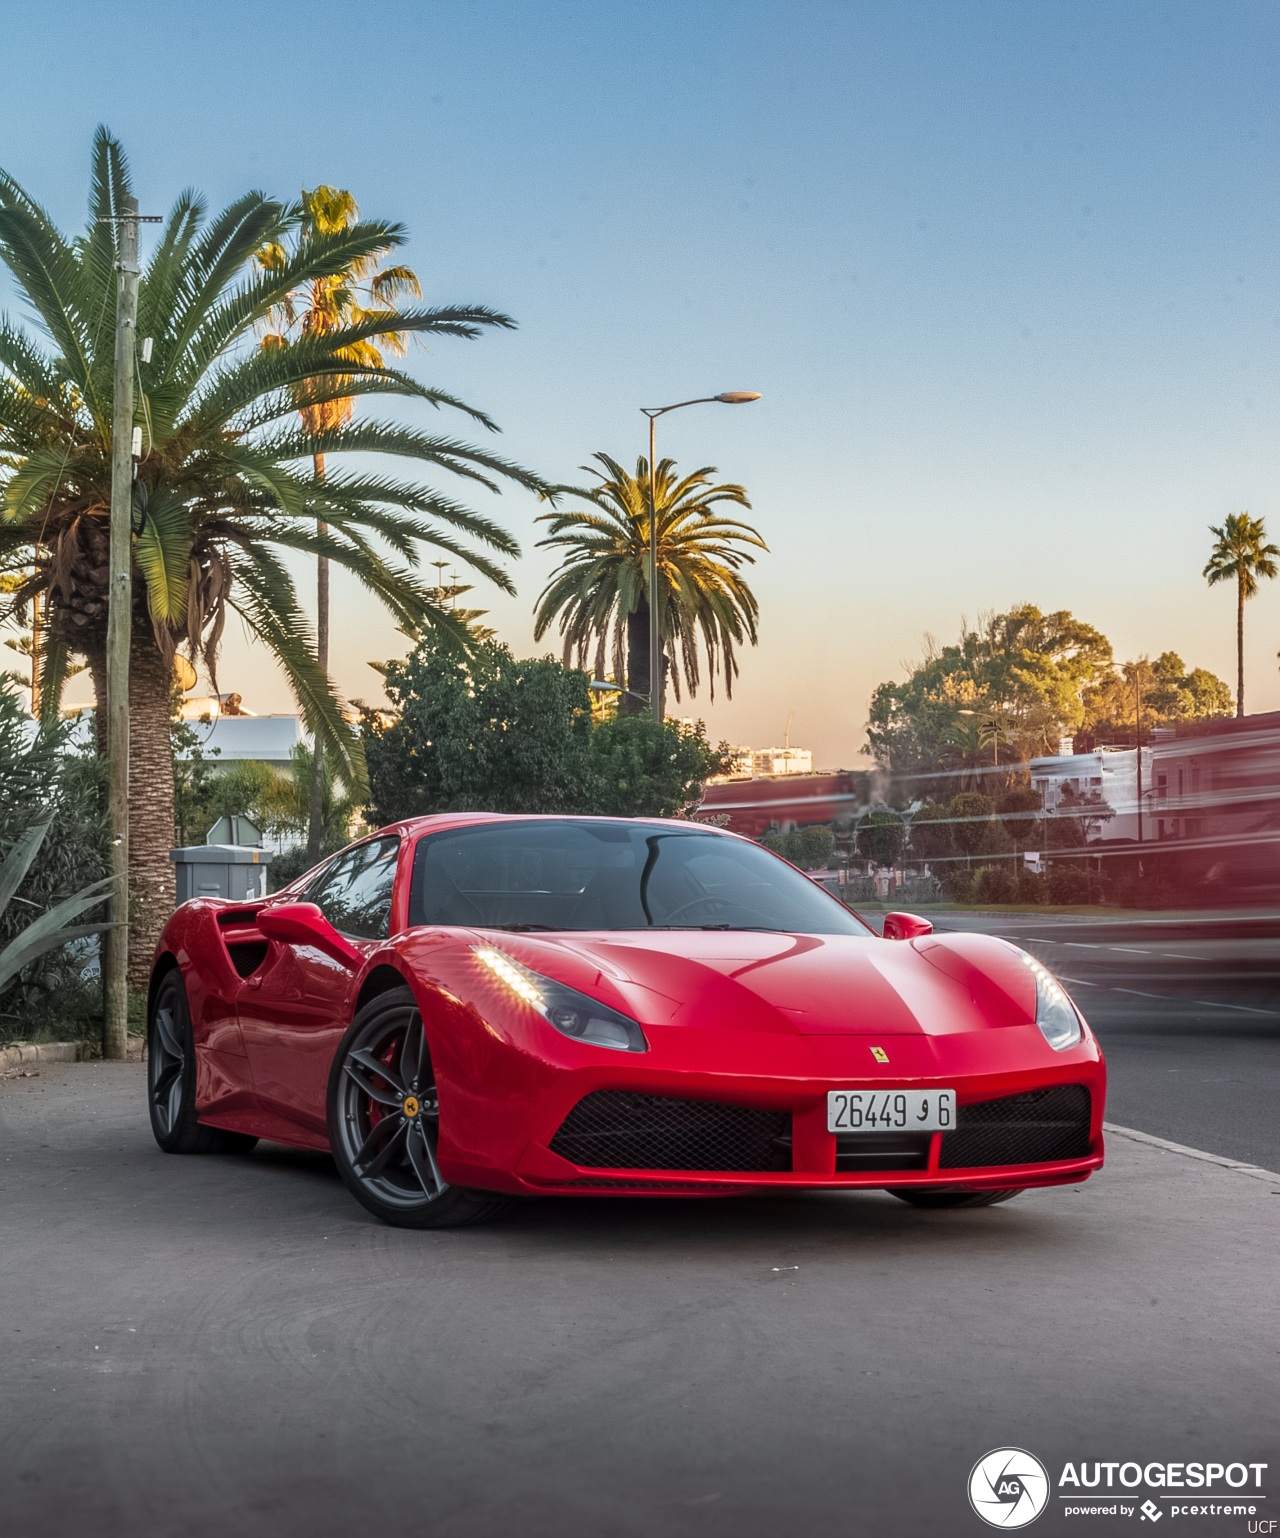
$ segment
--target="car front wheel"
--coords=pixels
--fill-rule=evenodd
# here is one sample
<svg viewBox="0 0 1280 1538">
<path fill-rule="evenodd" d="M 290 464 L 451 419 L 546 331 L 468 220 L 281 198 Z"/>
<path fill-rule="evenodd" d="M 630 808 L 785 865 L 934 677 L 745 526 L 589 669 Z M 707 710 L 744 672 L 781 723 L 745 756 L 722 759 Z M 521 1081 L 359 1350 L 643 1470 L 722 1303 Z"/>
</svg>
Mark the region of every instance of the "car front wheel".
<svg viewBox="0 0 1280 1538">
<path fill-rule="evenodd" d="M 331 1147 L 341 1178 L 361 1204 L 385 1222 L 400 1227 L 433 1228 L 461 1226 L 485 1220 L 504 1205 L 502 1197 L 450 1185 L 442 1177 L 437 1158 L 440 1118 L 438 1093 L 421 1014 L 409 987 L 397 987 L 375 997 L 358 1012 L 335 1054 L 328 1087 L 328 1123 Z"/>
</svg>

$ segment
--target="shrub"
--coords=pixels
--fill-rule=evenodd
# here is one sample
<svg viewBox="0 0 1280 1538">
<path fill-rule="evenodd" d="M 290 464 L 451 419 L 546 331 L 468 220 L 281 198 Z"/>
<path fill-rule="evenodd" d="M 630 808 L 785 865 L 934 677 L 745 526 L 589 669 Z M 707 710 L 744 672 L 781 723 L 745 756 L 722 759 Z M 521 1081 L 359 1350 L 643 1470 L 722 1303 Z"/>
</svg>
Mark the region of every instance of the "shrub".
<svg viewBox="0 0 1280 1538">
<path fill-rule="evenodd" d="M 1057 861 L 1050 868 L 1047 878 L 1048 900 L 1055 905 L 1083 905 L 1095 901 L 1097 894 L 1097 882 L 1090 872 L 1082 868 Z"/>
<path fill-rule="evenodd" d="M 983 904 L 1013 904 L 1017 899 L 1017 875 L 1008 862 L 981 866 L 975 872 L 973 886 L 973 901 Z"/>
</svg>

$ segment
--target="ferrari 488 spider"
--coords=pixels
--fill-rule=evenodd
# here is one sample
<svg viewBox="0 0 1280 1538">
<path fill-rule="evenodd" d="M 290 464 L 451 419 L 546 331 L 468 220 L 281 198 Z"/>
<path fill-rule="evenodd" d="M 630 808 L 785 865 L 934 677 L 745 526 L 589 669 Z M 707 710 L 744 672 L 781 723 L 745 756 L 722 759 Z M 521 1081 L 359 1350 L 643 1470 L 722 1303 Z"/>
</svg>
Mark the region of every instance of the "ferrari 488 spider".
<svg viewBox="0 0 1280 1538">
<path fill-rule="evenodd" d="M 991 1205 L 1029 1187 L 1080 1182 L 1101 1165 L 1105 1070 L 1099 1046 L 1066 992 L 1034 958 L 996 937 L 935 933 L 918 917 L 889 914 L 883 938 L 801 872 L 750 840 L 691 822 L 453 814 L 406 821 L 351 846 L 274 896 L 251 903 L 196 899 L 177 909 L 158 946 L 149 997 L 149 1109 L 157 1142 L 168 1152 L 244 1151 L 260 1137 L 332 1153 L 343 1179 L 363 1206 L 391 1224 L 426 1227 L 474 1222 L 517 1194 L 722 1195 L 762 1189 L 879 1187 L 921 1207 Z"/>
</svg>

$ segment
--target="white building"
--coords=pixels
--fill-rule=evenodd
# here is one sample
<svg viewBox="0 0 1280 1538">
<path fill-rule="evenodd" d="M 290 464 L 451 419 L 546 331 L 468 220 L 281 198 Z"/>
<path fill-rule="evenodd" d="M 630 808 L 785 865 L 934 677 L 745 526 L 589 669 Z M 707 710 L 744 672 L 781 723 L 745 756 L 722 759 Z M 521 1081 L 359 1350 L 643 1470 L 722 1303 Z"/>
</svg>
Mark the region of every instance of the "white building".
<svg viewBox="0 0 1280 1538">
<path fill-rule="evenodd" d="M 1116 814 L 1092 830 L 1092 838 L 1101 841 L 1138 839 L 1138 750 L 1130 748 L 1102 748 L 1086 753 L 1064 753 L 1031 759 L 1031 787 L 1041 794 L 1045 816 L 1079 815 L 1080 802 L 1103 802 Z M 1151 748 L 1141 748 L 1142 792 L 1145 816 L 1150 810 L 1151 772 Z"/>
<path fill-rule="evenodd" d="M 754 778 L 794 774 L 810 774 L 814 771 L 812 750 L 788 746 L 756 748 L 735 745 L 729 748 L 730 760 L 729 777 L 745 777 Z"/>
<path fill-rule="evenodd" d="M 279 770 L 289 769 L 293 747 L 309 738 L 297 715 L 220 715 L 208 720 L 200 719 L 189 722 L 197 734 L 201 752 L 222 764 L 253 760 L 266 763 Z"/>
</svg>

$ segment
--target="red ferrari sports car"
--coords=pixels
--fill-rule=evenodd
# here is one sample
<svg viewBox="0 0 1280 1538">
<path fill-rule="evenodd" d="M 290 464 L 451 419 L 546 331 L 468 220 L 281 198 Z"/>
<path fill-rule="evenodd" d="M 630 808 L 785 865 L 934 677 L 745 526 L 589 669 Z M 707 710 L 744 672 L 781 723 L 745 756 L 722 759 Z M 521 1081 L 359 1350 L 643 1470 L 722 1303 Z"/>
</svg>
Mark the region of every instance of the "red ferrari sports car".
<svg viewBox="0 0 1280 1538">
<path fill-rule="evenodd" d="M 883 1188 L 920 1207 L 973 1207 L 1000 1202 L 1028 1187 L 1080 1182 L 1101 1165 L 1105 1068 L 1098 1044 L 1065 991 L 1038 961 L 1003 940 L 975 934 L 934 935 L 926 920 L 891 913 L 882 937 L 802 873 L 749 839 L 691 822 L 456 814 L 405 821 L 352 845 L 272 897 L 252 903 L 197 899 L 176 910 L 158 945 L 149 999 L 149 1107 L 155 1137 L 167 1152 L 245 1151 L 260 1137 L 330 1152 L 353 1195 L 387 1223 L 424 1228 L 480 1220 L 513 1194 L 719 1195 L 780 1188 Z"/>
</svg>

